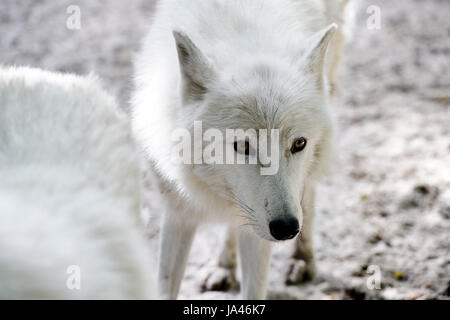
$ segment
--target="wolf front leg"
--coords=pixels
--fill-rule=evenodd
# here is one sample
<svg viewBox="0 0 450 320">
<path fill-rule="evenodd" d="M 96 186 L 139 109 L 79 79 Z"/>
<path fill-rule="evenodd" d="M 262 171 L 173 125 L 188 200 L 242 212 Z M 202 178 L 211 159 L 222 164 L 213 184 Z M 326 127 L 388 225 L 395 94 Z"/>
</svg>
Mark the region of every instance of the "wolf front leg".
<svg viewBox="0 0 450 320">
<path fill-rule="evenodd" d="M 235 229 L 230 226 L 227 231 L 226 240 L 219 257 L 217 265 L 208 275 L 205 279 L 201 287 L 203 291 L 226 291 L 232 288 L 238 287 L 238 283 L 236 278 L 237 260 L 237 233 Z"/>
<path fill-rule="evenodd" d="M 293 261 L 290 267 L 286 280 L 286 284 L 295 284 L 310 280 L 312 280 L 315 276 L 316 270 L 313 247 L 313 225 L 315 210 L 315 184 L 306 184 L 302 202 L 303 216 L 303 226 L 300 237 L 299 235 L 295 242 L 295 248 L 293 256 Z"/>
<path fill-rule="evenodd" d="M 184 218 L 181 222 L 179 217 L 176 217 L 176 213 L 169 211 L 165 213 L 161 231 L 161 235 L 158 277 L 159 293 L 161 299 L 176 299 L 184 273 L 189 253 L 196 230 L 196 225 L 187 223 Z"/>
<path fill-rule="evenodd" d="M 271 252 L 271 244 L 270 242 L 259 237 L 255 234 L 253 232 L 241 231 L 239 235 L 239 250 L 242 268 L 242 276 L 241 285 L 243 298 L 249 300 L 256 300 L 265 299 L 266 295 L 268 274 Z"/>
</svg>

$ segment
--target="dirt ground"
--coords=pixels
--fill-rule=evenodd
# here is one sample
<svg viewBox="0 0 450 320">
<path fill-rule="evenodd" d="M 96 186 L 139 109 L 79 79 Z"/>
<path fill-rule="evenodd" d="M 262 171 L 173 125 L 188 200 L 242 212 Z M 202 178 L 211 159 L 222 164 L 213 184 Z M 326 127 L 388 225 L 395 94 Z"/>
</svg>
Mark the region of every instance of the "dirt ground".
<svg viewBox="0 0 450 320">
<path fill-rule="evenodd" d="M 450 0 L 400 0 L 394 1 L 360 0 L 353 36 L 345 51 L 343 64 L 339 74 L 339 87 L 334 109 L 337 115 L 339 129 L 336 141 L 336 157 L 331 175 L 320 185 L 317 203 L 315 243 L 319 276 L 312 282 L 295 286 L 286 286 L 284 280 L 290 261 L 292 243 L 277 244 L 274 249 L 269 288 L 269 298 L 296 299 L 450 299 Z M 154 0 L 98 1 L 2 0 L 0 4 L 0 64 L 28 65 L 47 69 L 80 73 L 96 72 L 104 79 L 104 83 L 126 108 L 131 87 L 132 59 L 149 24 Z M 222 226 L 204 226 L 196 238 L 181 291 L 181 298 L 205 299 L 236 298 L 237 292 L 200 292 L 205 276 L 214 269 L 221 241 Z M 81 30 L 70 30 L 66 28 L 67 8 L 71 3 L 81 7 Z M 366 26 L 368 5 L 381 7 L 381 30 L 369 30 Z M 152 248 L 156 249 L 158 237 L 157 221 L 158 205 L 149 199 L 148 209 L 152 214 L 150 233 Z M 381 289 L 369 289 L 367 285 L 372 267 L 381 271 Z"/>
</svg>

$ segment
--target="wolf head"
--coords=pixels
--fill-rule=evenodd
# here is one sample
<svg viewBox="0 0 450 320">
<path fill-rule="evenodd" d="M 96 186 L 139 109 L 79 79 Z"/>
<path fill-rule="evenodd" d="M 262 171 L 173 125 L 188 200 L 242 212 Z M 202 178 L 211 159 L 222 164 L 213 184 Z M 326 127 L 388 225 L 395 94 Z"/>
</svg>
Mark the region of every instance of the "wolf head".
<svg viewBox="0 0 450 320">
<path fill-rule="evenodd" d="M 199 164 L 193 166 L 194 174 L 204 182 L 218 195 L 227 199 L 241 208 L 248 223 L 260 237 L 272 241 L 292 239 L 301 229 L 303 220 L 302 199 L 306 184 L 311 183 L 324 171 L 328 162 L 332 124 L 327 105 L 328 89 L 324 69 L 327 48 L 337 26 L 331 25 L 312 36 L 305 45 L 279 56 L 275 53 L 255 52 L 253 56 L 239 56 L 234 65 L 216 65 L 182 32 L 174 32 L 182 80 L 182 108 L 187 108 L 184 126 L 192 128 L 193 120 L 201 120 L 205 129 L 219 130 L 226 137 L 226 129 L 241 129 L 249 133 L 243 137 L 214 142 L 223 144 L 223 150 L 226 154 L 233 153 L 246 157 L 256 156 L 254 164 Z M 263 162 L 259 155 L 262 147 L 261 140 L 266 140 L 270 163 Z M 262 174 L 261 168 L 271 167 L 270 174 Z M 275 129 L 279 137 L 271 134 Z"/>
</svg>

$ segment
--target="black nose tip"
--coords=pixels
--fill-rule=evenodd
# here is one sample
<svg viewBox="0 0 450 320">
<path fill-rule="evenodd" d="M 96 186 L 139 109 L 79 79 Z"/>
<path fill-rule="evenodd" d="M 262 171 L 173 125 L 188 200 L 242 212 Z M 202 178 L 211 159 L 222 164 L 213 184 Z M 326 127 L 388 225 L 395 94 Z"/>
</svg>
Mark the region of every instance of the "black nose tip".
<svg viewBox="0 0 450 320">
<path fill-rule="evenodd" d="M 291 216 L 280 218 L 273 220 L 269 223 L 269 227 L 271 235 L 277 240 L 286 240 L 294 238 L 299 232 L 299 222 L 295 217 Z"/>
</svg>

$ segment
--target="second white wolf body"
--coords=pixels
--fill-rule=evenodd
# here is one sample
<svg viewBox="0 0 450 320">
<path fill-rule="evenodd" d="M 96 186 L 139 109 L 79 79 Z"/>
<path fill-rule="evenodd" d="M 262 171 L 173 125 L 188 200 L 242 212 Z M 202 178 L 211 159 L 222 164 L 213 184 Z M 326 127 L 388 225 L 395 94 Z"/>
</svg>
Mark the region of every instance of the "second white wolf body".
<svg viewBox="0 0 450 320">
<path fill-rule="evenodd" d="M 215 0 L 205 1 L 167 0 L 160 3 L 151 29 L 136 62 L 136 87 L 132 103 L 133 129 L 160 181 L 166 210 L 162 231 L 159 283 L 162 297 L 176 298 L 195 229 L 199 223 L 211 221 L 225 221 L 236 227 L 248 221 L 251 228 L 240 229 L 240 247 L 242 261 L 244 298 L 264 298 L 271 245 L 267 240 L 275 240 L 268 223 L 278 218 L 293 217 L 299 229 L 303 225 L 305 235 L 309 234 L 314 202 L 314 183 L 327 167 L 330 152 L 332 121 L 328 107 L 328 85 L 326 73 L 333 77 L 334 63 L 325 63 L 325 53 L 336 28 L 330 25 L 330 5 L 328 1 L 296 0 Z M 281 130 L 279 173 L 270 177 L 261 177 L 254 166 L 221 166 L 174 164 L 172 134 L 178 127 L 193 130 L 194 121 L 202 121 L 204 128 L 273 129 Z M 291 147 L 300 137 L 308 140 L 308 146 L 299 155 L 289 154 Z M 330 60 L 337 60 L 339 50 L 331 49 Z M 232 150 L 233 145 L 226 145 L 227 150 Z M 339 42 L 332 45 L 338 49 Z"/>
<path fill-rule="evenodd" d="M 100 81 L 94 76 L 85 77 L 56 73 L 30 68 L 0 67 L 0 299 L 146 299 L 155 298 L 152 271 L 152 261 L 148 255 L 148 244 L 144 236 L 144 229 L 139 212 L 140 192 L 139 162 L 128 119 L 119 108 L 112 97 L 101 88 Z"/>
</svg>

